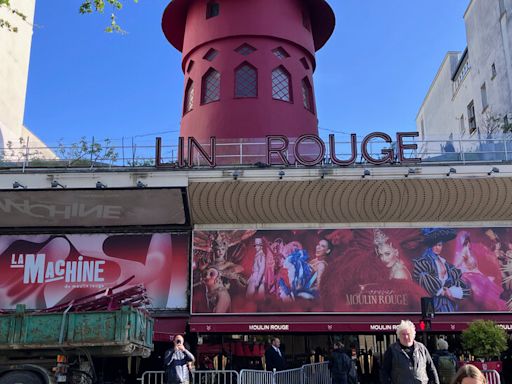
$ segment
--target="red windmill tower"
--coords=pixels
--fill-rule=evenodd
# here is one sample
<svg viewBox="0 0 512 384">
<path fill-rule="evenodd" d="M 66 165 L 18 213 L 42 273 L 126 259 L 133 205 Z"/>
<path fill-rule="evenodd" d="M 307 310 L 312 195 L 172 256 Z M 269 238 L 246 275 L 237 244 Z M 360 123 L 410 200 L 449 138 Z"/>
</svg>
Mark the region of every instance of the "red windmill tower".
<svg viewBox="0 0 512 384">
<path fill-rule="evenodd" d="M 229 141 L 244 141 L 279 134 L 291 138 L 306 134 L 318 134 L 318 122 L 316 114 L 313 80 L 312 76 L 316 65 L 314 53 L 323 46 L 332 34 L 335 22 L 334 13 L 325 0 L 173 0 L 165 10 L 162 23 L 165 36 L 174 47 L 182 52 L 182 66 L 185 76 L 184 100 L 180 136 L 195 137 L 198 141 L 205 142 L 212 136 Z"/>
</svg>

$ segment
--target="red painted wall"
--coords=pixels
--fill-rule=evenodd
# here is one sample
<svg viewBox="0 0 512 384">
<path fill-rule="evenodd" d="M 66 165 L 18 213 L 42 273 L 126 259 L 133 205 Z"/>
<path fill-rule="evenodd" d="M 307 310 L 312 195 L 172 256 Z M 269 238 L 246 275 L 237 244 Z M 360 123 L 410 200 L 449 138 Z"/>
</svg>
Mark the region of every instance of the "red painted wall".
<svg viewBox="0 0 512 384">
<path fill-rule="evenodd" d="M 218 16 L 206 18 L 207 0 L 175 0 L 169 4 L 163 18 L 163 30 L 170 42 L 184 53 L 182 65 L 185 74 L 184 89 L 190 78 L 194 81 L 194 98 L 192 110 L 183 115 L 180 136 L 193 136 L 202 141 L 212 136 L 222 139 L 235 139 L 261 138 L 271 134 L 284 134 L 290 137 L 295 137 L 305 133 L 317 134 L 318 130 L 313 90 L 313 113 L 303 106 L 302 81 L 306 76 L 314 89 L 312 76 L 315 66 L 314 52 L 326 42 L 334 27 L 334 17 L 330 8 L 324 0 L 307 1 L 303 0 L 219 0 L 220 12 Z M 245 61 L 258 69 L 257 98 L 235 98 L 235 69 Z M 220 100 L 201 106 L 201 78 L 211 67 L 221 73 Z M 272 71 L 281 65 L 291 74 L 292 102 L 272 99 Z M 257 50 L 246 57 L 234 50 L 245 42 Z M 290 56 L 279 60 L 272 51 L 279 47 L 283 48 Z M 202 57 L 212 48 L 219 52 L 211 62 Z M 306 28 L 303 23 L 303 14 L 311 28 Z M 191 59 L 194 63 L 191 70 L 187 72 Z M 307 68 L 302 64 L 301 59 L 307 60 Z"/>
</svg>

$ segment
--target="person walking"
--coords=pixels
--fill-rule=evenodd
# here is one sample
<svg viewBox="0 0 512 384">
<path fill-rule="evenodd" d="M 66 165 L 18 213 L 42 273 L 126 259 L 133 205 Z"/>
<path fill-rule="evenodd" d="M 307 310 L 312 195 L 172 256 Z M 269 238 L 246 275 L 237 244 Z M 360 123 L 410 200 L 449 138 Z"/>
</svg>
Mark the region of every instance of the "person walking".
<svg viewBox="0 0 512 384">
<path fill-rule="evenodd" d="M 438 373 L 439 379 L 441 384 L 451 384 L 452 380 L 455 375 L 457 368 L 457 359 L 452 353 L 448 351 L 448 342 L 442 338 L 437 341 L 437 350 L 432 356 L 434 364 Z"/>
<path fill-rule="evenodd" d="M 415 341 L 416 332 L 414 324 L 408 320 L 402 320 L 398 326 L 396 332 L 399 340 L 391 345 L 384 354 L 383 362 L 380 375 L 382 384 L 440 384 L 437 372 L 430 354 L 427 349 L 422 343 Z"/>
<path fill-rule="evenodd" d="M 282 353 L 280 349 L 280 339 L 274 336 L 271 340 L 271 346 L 266 350 L 265 355 L 266 370 L 269 371 L 274 371 L 272 370 L 280 371 L 284 370 L 286 366 L 286 362 Z"/>
<path fill-rule="evenodd" d="M 329 365 L 331 371 L 332 379 L 332 384 L 350 384 L 349 379 L 349 373 L 351 369 L 353 364 L 352 360 L 344 350 L 344 345 L 340 342 L 336 342 L 333 347 L 333 351 Z"/>
<path fill-rule="evenodd" d="M 167 378 L 166 380 L 166 384 L 190 384 L 189 373 L 189 363 L 195 362 L 195 356 L 185 348 L 183 336 L 179 335 L 174 338 L 174 346 L 165 352 L 164 359 L 164 366 Z"/>
</svg>

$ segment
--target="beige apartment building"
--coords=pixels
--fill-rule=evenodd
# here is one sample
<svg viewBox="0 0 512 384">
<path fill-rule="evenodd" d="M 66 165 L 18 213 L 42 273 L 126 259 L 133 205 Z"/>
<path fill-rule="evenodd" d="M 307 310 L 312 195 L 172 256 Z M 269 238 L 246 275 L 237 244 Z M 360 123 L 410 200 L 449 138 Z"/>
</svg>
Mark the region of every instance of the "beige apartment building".
<svg viewBox="0 0 512 384">
<path fill-rule="evenodd" d="M 13 156 L 11 151 L 6 151 L 12 142 L 12 147 L 16 148 L 16 158 L 28 141 L 29 148 L 37 148 L 37 157 L 55 158 L 55 156 L 38 137 L 31 132 L 23 123 L 27 87 L 35 8 L 35 0 L 10 0 L 11 7 L 26 16 L 26 21 L 14 14 L 6 7 L 0 7 L 0 18 L 6 21 L 12 26 L 16 28 L 15 32 L 6 27 L 0 29 L 0 151 L 5 161 Z"/>
</svg>

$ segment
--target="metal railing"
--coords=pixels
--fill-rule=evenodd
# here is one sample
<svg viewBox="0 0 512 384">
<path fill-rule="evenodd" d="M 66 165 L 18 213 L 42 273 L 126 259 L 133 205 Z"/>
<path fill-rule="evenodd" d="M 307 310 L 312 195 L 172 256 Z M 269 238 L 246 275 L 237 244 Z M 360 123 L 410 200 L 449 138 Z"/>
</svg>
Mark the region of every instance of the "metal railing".
<svg viewBox="0 0 512 384">
<path fill-rule="evenodd" d="M 108 140 L 101 142 L 92 140 L 69 144 L 59 144 L 58 146 L 38 147 L 23 143 L 0 148 L 0 168 L 24 168 L 28 167 L 49 168 L 102 168 L 125 167 L 155 167 L 157 143 L 148 141 L 138 143 Z M 423 141 L 411 140 L 403 144 L 417 144 L 417 150 L 404 149 L 404 158 L 420 158 L 423 164 L 463 164 L 479 162 L 495 162 L 512 161 L 512 139 L 507 136 L 492 138 L 480 139 L 436 140 Z M 267 162 L 267 143 L 262 139 L 241 142 L 225 141 L 219 139 L 216 143 L 216 166 L 264 166 Z M 312 141 L 303 141 L 299 147 L 300 157 L 309 161 L 320 158 L 320 164 L 329 165 L 333 156 L 339 160 L 346 160 L 352 157 L 352 148 L 349 141 L 336 141 L 332 157 L 329 151 L 329 143 L 325 142 L 325 154 L 319 158 L 319 147 Z M 396 143 L 388 143 L 380 141 L 370 141 L 366 148 L 369 156 L 375 159 L 383 158 L 391 150 L 395 153 L 392 162 L 396 162 L 398 158 Z M 165 145 L 160 146 L 161 163 L 170 166 L 177 166 L 179 147 L 175 145 Z M 190 160 L 190 164 L 195 167 L 209 167 L 208 161 L 196 150 Z M 283 152 L 291 165 L 297 165 L 295 155 L 295 142 L 290 141 L 287 150 Z M 367 164 L 369 160 L 362 155 L 361 142 L 357 141 L 357 155 L 353 165 Z M 210 143 L 201 143 L 206 153 L 211 153 Z M 274 164 L 281 159 L 274 153 L 271 158 Z M 190 159 L 183 160 L 188 164 Z"/>
<path fill-rule="evenodd" d="M 194 384 L 239 384 L 240 380 L 238 372 L 233 370 L 213 371 L 208 371 L 196 370 L 191 373 L 191 383 Z"/>
<path fill-rule="evenodd" d="M 165 384 L 164 377 L 164 371 L 145 371 L 140 378 L 136 379 L 142 384 Z"/>
<path fill-rule="evenodd" d="M 302 384 L 309 383 L 309 381 L 304 381 L 303 368 L 298 368 L 296 369 L 292 369 L 280 371 L 274 373 L 274 383 L 277 384 L 293 384 L 291 383 Z"/>
<path fill-rule="evenodd" d="M 244 369 L 239 372 L 231 370 L 216 371 L 212 370 L 204 371 L 196 370 L 191 372 L 191 384 L 330 384 L 332 381 L 327 361 L 322 363 L 308 364 L 298 368 L 274 372 L 258 370 L 252 370 Z M 142 384 L 165 384 L 164 379 L 164 371 L 147 371 L 137 380 Z"/>
<path fill-rule="evenodd" d="M 242 370 L 240 373 L 240 384 L 330 384 L 332 381 L 328 364 L 328 362 L 323 362 L 321 363 L 307 364 L 299 368 L 274 372 L 250 370 Z"/>
<path fill-rule="evenodd" d="M 501 381 L 499 373 L 495 370 L 482 370 L 482 372 L 486 378 L 488 384 L 501 384 Z"/>
<path fill-rule="evenodd" d="M 245 369 L 240 371 L 240 383 L 249 384 L 274 384 L 274 373 L 269 371 L 253 370 Z M 299 381 L 297 384 L 301 384 Z"/>
<path fill-rule="evenodd" d="M 308 364 L 302 367 L 303 372 L 304 384 L 331 384 L 332 380 L 329 367 L 328 362 L 322 362 L 324 363 Z"/>
</svg>

